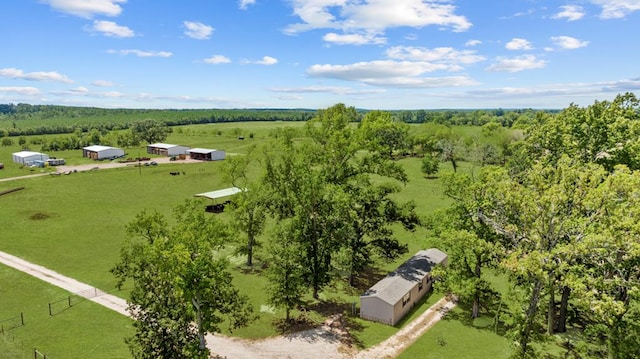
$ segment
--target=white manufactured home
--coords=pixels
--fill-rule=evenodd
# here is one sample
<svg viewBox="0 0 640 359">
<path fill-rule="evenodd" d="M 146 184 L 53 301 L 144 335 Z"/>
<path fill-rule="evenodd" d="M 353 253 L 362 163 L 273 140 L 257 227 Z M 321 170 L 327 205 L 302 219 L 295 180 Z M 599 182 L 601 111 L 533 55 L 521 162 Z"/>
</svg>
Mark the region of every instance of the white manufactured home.
<svg viewBox="0 0 640 359">
<path fill-rule="evenodd" d="M 360 317 L 366 319 L 390 325 L 396 325 L 432 287 L 431 269 L 437 265 L 446 266 L 448 257 L 445 253 L 435 248 L 421 250 L 365 292 L 360 298 Z"/>
</svg>

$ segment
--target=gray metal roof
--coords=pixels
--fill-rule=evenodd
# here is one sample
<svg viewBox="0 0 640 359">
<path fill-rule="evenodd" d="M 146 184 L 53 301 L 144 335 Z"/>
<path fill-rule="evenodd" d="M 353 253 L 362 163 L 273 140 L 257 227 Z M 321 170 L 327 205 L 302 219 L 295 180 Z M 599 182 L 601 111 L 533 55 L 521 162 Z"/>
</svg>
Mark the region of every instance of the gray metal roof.
<svg viewBox="0 0 640 359">
<path fill-rule="evenodd" d="M 168 149 L 170 148 L 177 147 L 179 146 L 174 144 L 158 143 L 153 143 L 155 144 L 150 144 L 146 147 L 152 147 L 164 149 Z"/>
<path fill-rule="evenodd" d="M 232 187 L 228 188 L 214 191 L 196 194 L 193 196 L 199 197 L 203 197 L 211 199 L 214 199 L 221 198 L 234 195 L 242 191 L 242 189 L 235 187 Z"/>
<path fill-rule="evenodd" d="M 377 297 L 386 302 L 393 305 L 401 300 L 403 296 L 411 290 L 417 283 L 421 281 L 424 277 L 434 266 L 442 263 L 447 259 L 447 255 L 443 252 L 435 248 L 419 251 L 396 269 L 374 285 L 363 294 L 362 297 Z"/>
</svg>

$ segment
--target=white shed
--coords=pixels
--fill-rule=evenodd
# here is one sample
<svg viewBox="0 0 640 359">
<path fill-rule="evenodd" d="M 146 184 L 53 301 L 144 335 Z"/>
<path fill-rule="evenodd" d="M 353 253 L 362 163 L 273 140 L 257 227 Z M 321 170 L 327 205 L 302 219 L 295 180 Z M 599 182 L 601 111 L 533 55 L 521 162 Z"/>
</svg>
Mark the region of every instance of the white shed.
<svg viewBox="0 0 640 359">
<path fill-rule="evenodd" d="M 25 165 L 28 165 L 36 161 L 45 161 L 49 159 L 49 155 L 43 153 L 28 151 L 21 151 L 12 154 L 13 162 Z"/>
<path fill-rule="evenodd" d="M 87 157 L 96 160 L 109 159 L 113 159 L 125 156 L 125 153 L 123 149 L 108 146 L 95 145 L 91 146 L 83 147 L 83 157 Z"/>
<path fill-rule="evenodd" d="M 432 287 L 432 279 L 430 273 L 432 268 L 437 265 L 447 266 L 447 255 L 438 249 L 433 248 L 426 250 L 421 250 L 365 292 L 360 298 L 360 318 L 375 321 L 391 325 L 396 325 Z"/>
<path fill-rule="evenodd" d="M 209 161 L 222 160 L 226 159 L 226 153 L 222 150 L 211 149 L 199 148 L 194 148 L 187 151 L 192 159 Z"/>
<path fill-rule="evenodd" d="M 153 154 L 167 156 L 171 156 L 186 155 L 190 147 L 171 144 L 159 143 L 155 143 L 147 146 L 147 154 Z"/>
</svg>

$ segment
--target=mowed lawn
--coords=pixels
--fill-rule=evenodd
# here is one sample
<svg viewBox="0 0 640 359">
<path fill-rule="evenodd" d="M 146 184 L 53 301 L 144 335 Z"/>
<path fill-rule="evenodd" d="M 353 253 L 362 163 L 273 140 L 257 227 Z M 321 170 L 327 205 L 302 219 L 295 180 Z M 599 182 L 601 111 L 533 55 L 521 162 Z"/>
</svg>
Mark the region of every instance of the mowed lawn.
<svg viewBox="0 0 640 359">
<path fill-rule="evenodd" d="M 173 208 L 197 193 L 228 187 L 221 177 L 221 162 L 193 164 L 171 164 L 138 168 L 134 167 L 91 171 L 59 176 L 46 176 L 0 183 L 0 192 L 21 186 L 25 189 L 0 197 L 0 227 L 3 231 L 0 240 L 0 250 L 16 255 L 125 298 L 128 291 L 115 292 L 115 280 L 109 271 L 118 260 L 120 248 L 125 236 L 125 226 L 142 210 L 156 210 L 170 217 Z M 300 128 L 303 123 L 242 123 L 183 126 L 173 132 L 165 142 L 197 147 L 222 149 L 233 155 L 243 155 L 251 145 L 264 143 L 287 127 Z M 380 261 L 372 276 L 363 281 L 355 290 L 338 281 L 321 293 L 322 305 L 309 300 L 310 322 L 323 320 L 315 311 L 338 310 L 348 313 L 368 284 L 380 278 L 425 245 L 428 233 L 423 227 L 409 233 L 397 227 L 397 237 L 410 248 L 408 253 L 394 262 Z M 282 318 L 283 314 L 268 307 L 263 290 L 267 280 L 261 274 L 261 253 L 257 252 L 257 269 L 245 268 L 242 258 L 230 256 L 236 284 L 250 298 L 260 318 L 248 327 L 234 331 L 233 335 L 252 338 L 265 337 L 278 334 L 277 320 Z M 440 178 L 425 179 L 420 170 L 420 158 L 401 159 L 410 179 L 397 196 L 399 200 L 415 200 L 419 215 L 425 216 L 437 209 L 446 207 L 450 202 L 442 193 Z M 357 346 L 367 347 L 378 343 L 394 333 L 405 323 L 425 310 L 443 295 L 435 292 L 400 325 L 393 327 L 352 318 L 353 333 Z M 26 326 L 14 330 L 16 340 L 28 346 L 33 342 L 47 344 L 47 335 L 32 327 Z M 127 325 L 109 329 L 109 334 L 95 338 L 102 345 L 124 346 L 122 338 L 131 333 Z M 4 271 L 0 271 L 2 284 L 11 281 L 40 284 L 32 286 L 36 292 L 44 290 L 60 291 L 52 300 L 67 294 L 20 273 L 12 273 L 13 279 L 5 279 Z M 21 302 L 22 292 L 14 290 L 0 298 L 0 308 L 14 307 Z M 52 324 L 59 331 L 65 331 L 70 326 L 94 330 L 84 324 L 93 316 L 88 312 L 85 320 L 74 323 L 57 322 Z M 62 155 L 72 164 L 87 163 L 75 150 Z M 113 312 L 103 318 L 112 324 L 125 320 Z M 128 150 L 129 156 L 146 155 L 143 147 Z M 84 303 L 63 313 L 81 313 L 75 309 L 82 307 L 94 308 L 94 303 Z M 444 331 L 476 331 L 467 325 Z M 474 171 L 474 167 L 463 162 L 459 171 Z M 452 171 L 449 163 L 441 163 L 441 172 Z M 480 345 L 484 338 L 462 335 L 461 340 L 478 338 Z M 84 356 L 66 355 L 51 355 L 51 358 Z M 11 317 L 16 309 L 0 315 Z M 168 172 L 180 172 L 180 176 L 171 176 Z M 456 339 L 449 339 L 447 345 L 454 345 Z M 228 220 L 228 214 L 221 214 L 221 219 Z M 108 355 L 104 358 L 115 358 L 119 356 Z"/>
</svg>

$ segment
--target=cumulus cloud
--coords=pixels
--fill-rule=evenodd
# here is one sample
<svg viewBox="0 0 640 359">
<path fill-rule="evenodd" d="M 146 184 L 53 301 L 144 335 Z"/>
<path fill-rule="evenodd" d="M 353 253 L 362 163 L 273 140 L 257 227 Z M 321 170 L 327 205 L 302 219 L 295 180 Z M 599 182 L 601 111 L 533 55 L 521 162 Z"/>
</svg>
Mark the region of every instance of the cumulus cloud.
<svg viewBox="0 0 640 359">
<path fill-rule="evenodd" d="M 292 0 L 294 15 L 298 16 L 302 22 L 290 25 L 285 29 L 286 33 L 293 34 L 310 30 L 324 28 L 339 29 L 351 32 L 361 30 L 381 32 L 388 28 L 401 27 L 413 27 L 418 28 L 432 25 L 450 28 L 454 31 L 467 31 L 472 25 L 466 17 L 456 14 L 456 8 L 447 0 L 381 0 L 355 1 L 349 2 L 342 0 Z"/>
<path fill-rule="evenodd" d="M 505 44 L 505 48 L 509 50 L 530 50 L 533 48 L 531 43 L 528 40 L 520 38 L 513 38 L 513 39 Z"/>
<path fill-rule="evenodd" d="M 243 10 L 246 10 L 249 5 L 251 5 L 255 4 L 255 0 L 240 0 L 239 3 L 239 8 Z"/>
<path fill-rule="evenodd" d="M 173 55 L 171 52 L 163 51 L 147 51 L 135 49 L 124 49 L 122 50 L 107 50 L 108 53 L 113 54 L 117 54 L 125 56 L 128 55 L 134 55 L 140 57 L 161 57 L 165 58 L 170 57 Z"/>
<path fill-rule="evenodd" d="M 536 69 L 545 67 L 546 61 L 537 59 L 534 55 L 522 55 L 524 56 L 511 57 L 513 58 L 499 57 L 497 58 L 495 63 L 486 68 L 487 71 L 496 72 L 517 72 L 525 70 Z"/>
<path fill-rule="evenodd" d="M 602 7 L 600 17 L 604 19 L 610 19 L 623 18 L 632 13 L 636 11 L 640 10 L 640 0 L 589 0 L 594 4 L 598 5 Z"/>
<path fill-rule="evenodd" d="M 119 4 L 128 2 L 125 0 L 85 0 L 81 1 L 75 0 L 41 0 L 41 2 L 47 4 L 52 8 L 57 11 L 84 18 L 91 18 L 96 15 L 109 16 L 117 16 L 123 11 Z"/>
<path fill-rule="evenodd" d="M 575 49 L 587 46 L 590 42 L 581 40 L 568 36 L 555 36 L 551 37 L 551 41 L 557 46 L 563 49 Z"/>
<path fill-rule="evenodd" d="M 566 5 L 564 6 L 560 6 L 561 11 L 551 17 L 557 19 L 565 19 L 568 21 L 575 21 L 580 19 L 584 17 L 585 13 L 583 7 L 578 5 Z"/>
<path fill-rule="evenodd" d="M 254 64 L 265 65 L 267 66 L 276 64 L 278 61 L 277 59 L 269 56 L 264 56 L 261 60 L 257 60 L 253 61 L 249 60 L 244 60 L 243 63 L 250 64 Z"/>
<path fill-rule="evenodd" d="M 0 87 L 0 93 L 9 93 L 28 96 L 33 96 L 41 94 L 40 90 L 34 87 Z"/>
<path fill-rule="evenodd" d="M 398 46 L 387 49 L 386 54 L 389 58 L 400 60 L 421 61 L 445 64 L 450 67 L 447 69 L 456 71 L 460 69 L 459 64 L 471 64 L 484 61 L 486 58 L 477 54 L 475 50 L 464 50 L 462 51 L 456 50 L 450 47 L 442 47 L 430 49 L 419 47 Z"/>
<path fill-rule="evenodd" d="M 357 45 L 380 44 L 385 44 L 387 40 L 385 37 L 381 37 L 373 33 L 356 33 L 346 34 L 328 33 L 323 36 L 323 41 L 339 45 Z"/>
<path fill-rule="evenodd" d="M 464 76 L 438 77 L 421 77 L 423 74 L 440 70 L 447 70 L 451 65 L 426 62 L 408 61 L 380 60 L 379 61 L 363 62 L 345 65 L 316 64 L 307 69 L 307 73 L 311 76 L 335 79 L 365 83 L 369 85 L 398 87 L 425 88 L 453 86 L 464 86 L 476 84 L 476 82 Z"/>
<path fill-rule="evenodd" d="M 203 62 L 210 64 L 217 64 L 230 63 L 231 61 L 228 57 L 221 55 L 214 55 L 210 57 L 203 60 Z"/>
<path fill-rule="evenodd" d="M 477 46 L 483 43 L 479 40 L 470 40 L 465 43 L 465 47 L 472 47 Z"/>
<path fill-rule="evenodd" d="M 185 29 L 185 35 L 191 38 L 200 40 L 209 39 L 214 30 L 214 28 L 205 24 L 199 22 L 185 21 L 183 22 Z"/>
<path fill-rule="evenodd" d="M 121 26 L 114 22 L 110 21 L 101 21 L 95 20 L 93 26 L 88 30 L 101 33 L 105 36 L 110 37 L 125 38 L 134 37 L 136 32 L 125 26 Z"/>
<path fill-rule="evenodd" d="M 0 77 L 25 80 L 31 81 L 46 82 L 52 82 L 73 83 L 73 81 L 66 76 L 61 74 L 57 72 L 34 72 L 26 73 L 22 70 L 14 68 L 4 68 L 0 70 Z"/>
</svg>

